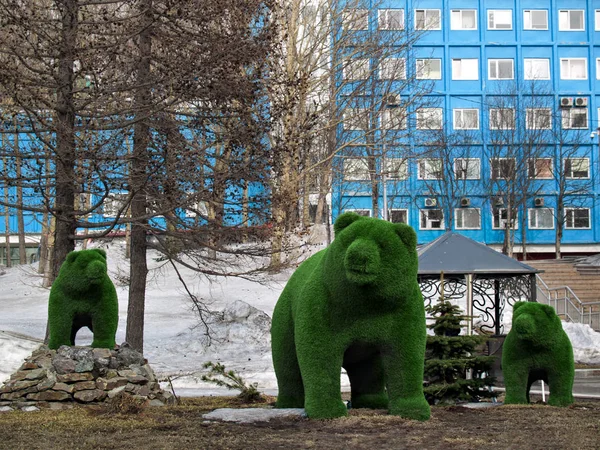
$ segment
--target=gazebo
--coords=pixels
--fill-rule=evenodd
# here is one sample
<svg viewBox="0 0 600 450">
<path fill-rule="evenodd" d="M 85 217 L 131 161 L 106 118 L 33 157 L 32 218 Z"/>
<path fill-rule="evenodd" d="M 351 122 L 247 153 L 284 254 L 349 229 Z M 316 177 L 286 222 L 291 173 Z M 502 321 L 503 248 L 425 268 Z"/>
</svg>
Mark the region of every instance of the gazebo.
<svg viewBox="0 0 600 450">
<path fill-rule="evenodd" d="M 457 233 L 448 232 L 430 243 L 418 248 L 419 264 L 418 279 L 426 306 L 439 299 L 443 285 L 444 298 L 451 301 L 466 298 L 466 315 L 471 316 L 480 315 L 482 320 L 481 329 L 497 336 L 504 334 L 502 317 L 507 304 L 511 305 L 520 300 L 536 301 L 536 275 L 540 271 L 494 250 L 484 245 Z M 468 322 L 467 333 L 472 334 L 472 318 Z M 442 271 L 444 282 L 440 282 Z"/>
</svg>

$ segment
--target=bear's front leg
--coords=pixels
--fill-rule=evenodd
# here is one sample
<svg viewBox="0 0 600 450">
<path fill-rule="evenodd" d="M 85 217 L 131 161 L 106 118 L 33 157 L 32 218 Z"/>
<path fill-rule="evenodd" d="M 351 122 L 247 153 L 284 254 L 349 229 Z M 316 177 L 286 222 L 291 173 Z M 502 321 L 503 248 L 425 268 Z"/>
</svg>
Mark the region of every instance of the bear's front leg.
<svg viewBox="0 0 600 450">
<path fill-rule="evenodd" d="M 564 407 L 571 405 L 574 401 L 572 391 L 573 385 L 574 371 L 573 367 L 566 367 L 555 367 L 553 373 L 549 373 L 548 378 L 548 383 L 550 391 L 550 395 L 548 401 L 548 405 Z"/>
<path fill-rule="evenodd" d="M 94 348 L 106 348 L 113 349 L 116 345 L 115 336 L 118 323 L 115 323 L 109 316 L 108 318 L 101 314 L 97 313 L 92 316 L 93 340 L 91 346 Z"/>
<path fill-rule="evenodd" d="M 74 312 L 65 310 L 68 308 L 61 308 L 51 301 L 49 309 L 49 336 L 48 347 L 51 349 L 57 349 L 63 345 L 71 346 L 75 344 L 71 340 L 71 334 L 74 318 Z"/>
<path fill-rule="evenodd" d="M 308 417 L 320 419 L 342 417 L 347 415 L 347 409 L 342 401 L 340 379 L 344 348 L 329 339 L 324 339 L 322 334 L 303 337 L 296 337 L 298 359 L 305 391 L 305 410 Z"/>
<path fill-rule="evenodd" d="M 503 373 L 506 392 L 504 404 L 528 404 L 528 391 L 529 367 L 522 362 L 521 365 L 505 364 L 503 366 Z"/>
</svg>

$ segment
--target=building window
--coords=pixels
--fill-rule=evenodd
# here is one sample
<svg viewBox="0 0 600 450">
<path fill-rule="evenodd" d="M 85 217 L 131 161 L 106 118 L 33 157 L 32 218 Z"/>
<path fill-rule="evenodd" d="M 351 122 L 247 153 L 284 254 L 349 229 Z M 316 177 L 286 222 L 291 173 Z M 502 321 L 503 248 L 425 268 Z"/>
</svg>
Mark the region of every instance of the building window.
<svg viewBox="0 0 600 450">
<path fill-rule="evenodd" d="M 403 180 L 408 179 L 408 160 L 405 158 L 385 158 L 383 161 L 383 171 L 386 175 L 388 179 L 397 180 Z"/>
<path fill-rule="evenodd" d="M 512 30 L 512 10 L 488 10 L 488 29 L 495 30 Z"/>
<path fill-rule="evenodd" d="M 393 223 L 401 223 L 408 224 L 408 209 L 389 209 L 388 212 L 388 220 Z"/>
<path fill-rule="evenodd" d="M 443 211 L 440 209 L 420 209 L 420 230 L 439 230 L 444 228 L 444 224 Z"/>
<path fill-rule="evenodd" d="M 416 79 L 441 79 L 441 59 L 416 59 Z"/>
<path fill-rule="evenodd" d="M 406 79 L 406 60 L 403 58 L 387 58 L 380 61 L 379 68 L 379 78 L 383 80 Z"/>
<path fill-rule="evenodd" d="M 342 18 L 344 30 L 368 30 L 369 26 L 369 9 L 347 9 L 343 11 Z"/>
<path fill-rule="evenodd" d="M 477 10 L 451 10 L 451 30 L 477 30 Z"/>
<path fill-rule="evenodd" d="M 378 9 L 378 28 L 381 30 L 404 30 L 404 9 Z"/>
<path fill-rule="evenodd" d="M 511 221 L 509 223 L 508 216 L 508 208 L 493 208 L 492 212 L 493 218 L 492 229 L 504 229 L 509 228 L 514 229 L 518 229 L 518 212 L 513 209 L 511 217 Z"/>
<path fill-rule="evenodd" d="M 590 229 L 590 208 L 565 208 L 565 229 Z"/>
<path fill-rule="evenodd" d="M 443 178 L 442 164 L 442 160 L 438 158 L 432 158 L 428 159 L 422 159 L 418 161 L 418 179 L 425 180 L 438 180 Z"/>
<path fill-rule="evenodd" d="M 589 158 L 568 158 L 564 160 L 564 173 L 566 178 L 571 179 L 588 179 L 590 175 L 589 171 L 590 167 Z"/>
<path fill-rule="evenodd" d="M 478 59 L 452 59 L 452 80 L 477 80 L 479 79 L 478 75 L 479 71 L 478 66 Z"/>
<path fill-rule="evenodd" d="M 515 110 L 511 108 L 499 108 L 497 109 L 490 109 L 489 125 L 490 129 L 494 130 L 499 129 L 515 129 Z"/>
<path fill-rule="evenodd" d="M 550 64 L 549 59 L 533 59 L 526 58 L 524 61 L 524 78 L 527 80 L 550 80 Z"/>
<path fill-rule="evenodd" d="M 198 201 L 185 210 L 186 217 L 191 218 L 197 217 L 206 218 L 208 217 L 208 203 L 205 201 Z"/>
<path fill-rule="evenodd" d="M 596 61 L 596 79 L 599 80 L 600 80 L 600 58 L 597 58 Z"/>
<path fill-rule="evenodd" d="M 345 108 L 343 115 L 343 126 L 344 130 L 348 131 L 359 130 L 366 130 L 368 127 L 368 110 L 364 108 Z"/>
<path fill-rule="evenodd" d="M 562 120 L 562 129 L 588 129 L 588 108 L 564 108 L 561 110 Z"/>
<path fill-rule="evenodd" d="M 526 128 L 531 130 L 540 129 L 552 129 L 552 110 L 549 108 L 526 108 Z"/>
<path fill-rule="evenodd" d="M 441 10 L 437 9 L 415 9 L 415 29 L 420 30 L 441 30 Z"/>
<path fill-rule="evenodd" d="M 367 159 L 365 158 L 347 157 L 343 159 L 343 177 L 345 181 L 362 181 L 369 180 L 370 176 Z"/>
<path fill-rule="evenodd" d="M 345 209 L 344 208 L 343 213 L 349 212 L 352 212 L 361 216 L 366 217 L 371 217 L 372 215 L 372 210 L 368 209 Z"/>
<path fill-rule="evenodd" d="M 107 196 L 104 201 L 103 206 L 103 213 L 104 217 L 113 218 L 124 214 L 128 199 L 128 193 L 112 193 Z"/>
<path fill-rule="evenodd" d="M 488 79 L 492 80 L 505 79 L 514 79 L 514 61 L 511 59 L 488 59 Z"/>
<path fill-rule="evenodd" d="M 491 179 L 496 180 L 502 179 L 507 180 L 514 179 L 516 171 L 516 162 L 515 158 L 490 158 L 491 174 Z"/>
<path fill-rule="evenodd" d="M 600 31 L 600 10 L 595 10 L 595 31 Z"/>
<path fill-rule="evenodd" d="M 524 30 L 548 30 L 548 10 L 524 10 Z"/>
<path fill-rule="evenodd" d="M 530 229 L 554 229 L 554 214 L 553 209 L 549 208 L 528 208 L 528 223 Z"/>
<path fill-rule="evenodd" d="M 420 108 L 416 110 L 416 128 L 423 130 L 439 130 L 443 128 L 442 108 Z"/>
<path fill-rule="evenodd" d="M 559 10 L 559 31 L 582 31 L 585 29 L 584 18 L 584 10 Z"/>
<path fill-rule="evenodd" d="M 530 158 L 528 162 L 528 177 L 534 179 L 552 179 L 554 174 L 553 171 L 553 160 L 550 158 Z"/>
<path fill-rule="evenodd" d="M 390 129 L 406 129 L 406 109 L 399 107 L 392 108 L 387 108 L 382 112 L 381 117 L 381 128 L 389 130 Z"/>
<path fill-rule="evenodd" d="M 587 79 L 587 59 L 583 58 L 561 58 L 560 63 L 560 69 L 561 79 L 568 80 L 578 80 Z"/>
<path fill-rule="evenodd" d="M 481 216 L 479 208 L 458 208 L 454 210 L 455 212 L 455 228 L 464 230 L 465 229 L 481 229 Z"/>
<path fill-rule="evenodd" d="M 454 168 L 455 178 L 463 180 L 478 179 L 480 178 L 480 159 L 476 158 L 456 158 L 454 161 Z"/>
<path fill-rule="evenodd" d="M 454 121 L 453 128 L 456 129 L 463 129 L 467 130 L 472 129 L 479 129 L 479 109 L 453 109 L 453 116 Z"/>
<path fill-rule="evenodd" d="M 355 80 L 364 80 L 369 78 L 369 59 L 363 58 L 355 58 L 353 59 L 348 59 L 343 70 L 343 75 L 344 79 L 352 81 Z"/>
</svg>

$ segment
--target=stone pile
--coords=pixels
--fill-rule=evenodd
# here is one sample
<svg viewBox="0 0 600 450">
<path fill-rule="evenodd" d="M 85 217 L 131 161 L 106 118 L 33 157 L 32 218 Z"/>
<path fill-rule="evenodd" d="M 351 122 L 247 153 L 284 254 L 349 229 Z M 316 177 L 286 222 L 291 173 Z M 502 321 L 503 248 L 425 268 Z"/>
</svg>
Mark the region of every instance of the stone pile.
<svg viewBox="0 0 600 450">
<path fill-rule="evenodd" d="M 7 411 L 16 409 L 27 410 L 34 410 L 42 408 L 59 409 L 69 408 L 77 404 L 100 404 L 124 393 L 129 394 L 139 399 L 146 400 L 150 406 L 161 406 L 174 403 L 175 397 L 169 392 L 162 390 L 151 368 L 141 354 L 125 343 L 116 350 L 98 348 L 61 346 L 58 350 L 51 350 L 44 346 L 35 351 L 0 389 L 0 411 Z"/>
</svg>

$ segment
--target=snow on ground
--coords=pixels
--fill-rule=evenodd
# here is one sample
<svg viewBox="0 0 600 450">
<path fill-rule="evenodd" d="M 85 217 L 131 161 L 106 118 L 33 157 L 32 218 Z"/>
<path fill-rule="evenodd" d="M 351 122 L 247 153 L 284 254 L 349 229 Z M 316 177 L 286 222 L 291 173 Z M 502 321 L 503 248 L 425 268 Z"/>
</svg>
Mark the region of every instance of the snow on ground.
<svg viewBox="0 0 600 450">
<path fill-rule="evenodd" d="M 208 361 L 219 362 L 241 374 L 247 382 L 258 383 L 259 389 L 271 394 L 276 392 L 276 383 L 270 351 L 270 319 L 276 302 L 292 270 L 273 275 L 265 275 L 258 282 L 233 277 L 210 281 L 183 267 L 180 273 L 194 294 L 211 308 L 220 312 L 210 319 L 210 339 L 194 312 L 191 302 L 181 285 L 174 270 L 151 254 L 149 258 L 150 273 L 146 300 L 145 355 L 160 378 L 170 377 L 177 395 L 207 395 L 224 393 L 223 389 L 201 381 L 202 365 Z M 49 290 L 40 287 L 41 281 L 33 265 L 8 269 L 0 278 L 0 373 L 0 383 L 9 377 L 44 337 L 47 317 L 47 305 Z M 120 313 L 117 342 L 125 341 L 125 333 L 128 291 L 124 274 L 128 274 L 128 262 L 123 258 L 124 250 L 122 243 L 114 242 L 107 249 L 110 274 L 117 288 Z M 600 335 L 586 326 L 575 324 L 563 324 L 573 343 L 576 361 L 600 364 Z M 77 345 L 91 344 L 92 334 L 86 329 L 82 329 L 77 336 Z M 343 377 L 343 386 L 347 386 L 347 380 Z"/>
</svg>

